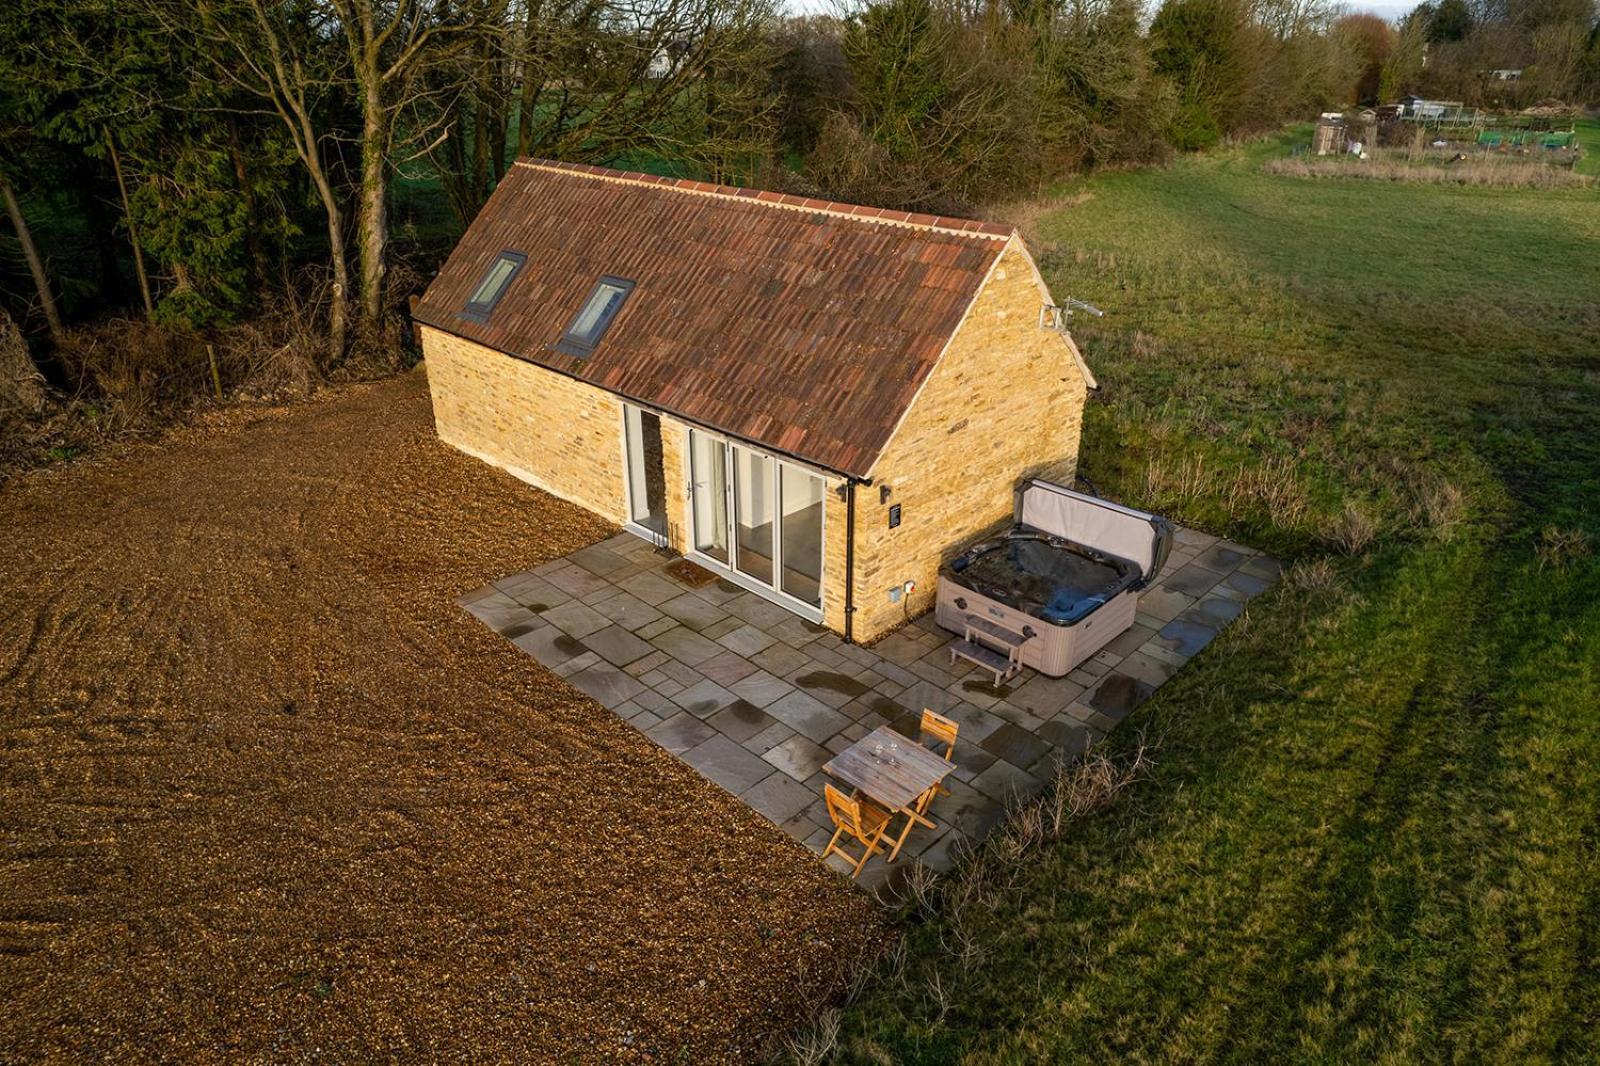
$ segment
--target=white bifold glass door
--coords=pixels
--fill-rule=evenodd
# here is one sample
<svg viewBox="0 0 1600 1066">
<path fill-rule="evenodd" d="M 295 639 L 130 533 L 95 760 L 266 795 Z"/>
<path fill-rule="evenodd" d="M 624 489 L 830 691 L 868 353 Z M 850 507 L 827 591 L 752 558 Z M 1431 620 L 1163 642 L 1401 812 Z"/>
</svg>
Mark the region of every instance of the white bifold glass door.
<svg viewBox="0 0 1600 1066">
<path fill-rule="evenodd" d="M 630 406 L 624 406 L 624 430 L 627 465 L 628 510 L 630 522 L 653 538 L 664 538 L 667 532 L 666 489 L 661 423 L 658 415 Z"/>
<path fill-rule="evenodd" d="M 693 549 L 699 554 L 728 568 L 741 584 L 803 609 L 802 613 L 820 617 L 823 547 L 824 480 L 807 469 L 697 431 L 690 431 L 690 484 Z"/>
</svg>

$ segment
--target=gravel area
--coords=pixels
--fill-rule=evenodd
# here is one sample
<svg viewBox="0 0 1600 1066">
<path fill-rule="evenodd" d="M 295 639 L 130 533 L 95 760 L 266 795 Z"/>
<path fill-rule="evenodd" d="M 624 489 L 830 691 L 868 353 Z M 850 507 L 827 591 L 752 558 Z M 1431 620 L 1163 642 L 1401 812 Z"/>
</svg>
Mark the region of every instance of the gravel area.
<svg viewBox="0 0 1600 1066">
<path fill-rule="evenodd" d="M 465 613 L 454 597 L 501 575 L 526 570 L 615 532 L 600 521 L 437 443 L 421 372 L 290 408 L 234 411 L 101 462 L 17 476 L 0 492 L 0 1003 L 0 1059 L 275 1061 L 403 1059 L 743 1061 L 834 989 L 854 951 L 883 934 L 872 904 L 769 823 Z"/>
</svg>

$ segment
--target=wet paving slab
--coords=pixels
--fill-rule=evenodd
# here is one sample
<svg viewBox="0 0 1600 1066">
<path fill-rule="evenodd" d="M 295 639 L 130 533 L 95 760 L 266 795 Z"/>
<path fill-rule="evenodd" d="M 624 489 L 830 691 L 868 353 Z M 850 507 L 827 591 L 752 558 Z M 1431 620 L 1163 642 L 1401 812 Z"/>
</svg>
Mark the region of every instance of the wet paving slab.
<svg viewBox="0 0 1600 1066">
<path fill-rule="evenodd" d="M 996 689 L 985 673 L 949 659 L 951 636 L 925 615 L 869 647 L 856 646 L 711 572 L 626 533 L 463 595 L 458 603 L 530 656 L 640 729 L 645 736 L 739 798 L 817 854 L 823 851 L 832 829 L 822 798 L 822 763 L 881 725 L 915 737 L 924 707 L 954 718 L 959 726 L 953 771 L 930 813 L 939 828 L 914 830 L 894 868 L 871 863 L 857 882 L 869 890 L 916 863 L 944 873 L 1001 821 L 1007 806 L 1042 789 L 1059 761 L 1081 755 L 1115 728 L 1279 579 L 1279 563 L 1242 545 L 1180 528 L 1164 576 L 1142 595 L 1134 627 L 1062 679 L 1026 671 Z"/>
</svg>

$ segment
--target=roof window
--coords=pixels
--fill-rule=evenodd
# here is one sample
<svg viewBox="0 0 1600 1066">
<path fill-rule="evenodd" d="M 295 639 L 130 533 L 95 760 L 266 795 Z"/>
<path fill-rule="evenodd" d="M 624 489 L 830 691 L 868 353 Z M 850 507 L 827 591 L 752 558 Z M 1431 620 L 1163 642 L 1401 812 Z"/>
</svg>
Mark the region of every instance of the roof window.
<svg viewBox="0 0 1600 1066">
<path fill-rule="evenodd" d="M 526 255 L 511 251 L 502 251 L 490 265 L 462 312 L 464 316 L 484 323 L 508 288 L 511 282 L 526 263 Z"/>
<path fill-rule="evenodd" d="M 602 276 L 591 291 L 583 306 L 568 327 L 561 339 L 555 346 L 556 350 L 573 356 L 586 357 L 592 353 L 635 286 L 635 281 L 611 276 Z"/>
</svg>

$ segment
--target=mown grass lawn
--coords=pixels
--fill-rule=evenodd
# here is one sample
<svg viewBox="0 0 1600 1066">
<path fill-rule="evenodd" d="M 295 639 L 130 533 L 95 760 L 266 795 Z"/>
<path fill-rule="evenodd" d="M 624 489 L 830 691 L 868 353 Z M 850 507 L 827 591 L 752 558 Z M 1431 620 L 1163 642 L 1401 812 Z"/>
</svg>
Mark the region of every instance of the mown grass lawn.
<svg viewBox="0 0 1600 1066">
<path fill-rule="evenodd" d="M 1031 234 L 1055 293 L 1088 299 L 1109 313 L 1074 327 L 1103 385 L 1085 425 L 1083 470 L 1106 493 L 1272 550 L 1294 562 L 1287 579 L 1109 739 L 1114 756 L 1154 741 L 1154 769 L 1105 808 L 1014 857 L 1002 836 L 930 905 L 907 914 L 908 946 L 844 1008 L 836 1053 L 842 1060 L 975 1063 L 1091 1059 L 1286 1061 L 1567 1060 L 1600 1056 L 1600 505 L 1600 191 L 1493 191 L 1265 176 L 1258 167 L 1282 139 L 1150 171 L 1104 175 L 1069 186 Z"/>
</svg>

